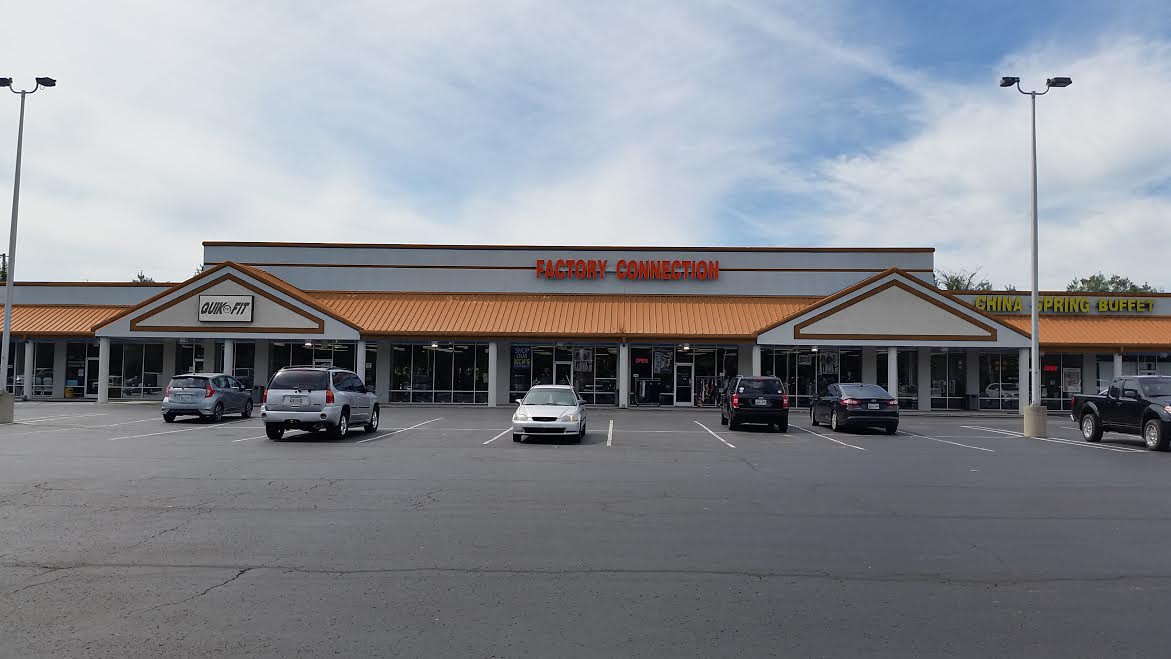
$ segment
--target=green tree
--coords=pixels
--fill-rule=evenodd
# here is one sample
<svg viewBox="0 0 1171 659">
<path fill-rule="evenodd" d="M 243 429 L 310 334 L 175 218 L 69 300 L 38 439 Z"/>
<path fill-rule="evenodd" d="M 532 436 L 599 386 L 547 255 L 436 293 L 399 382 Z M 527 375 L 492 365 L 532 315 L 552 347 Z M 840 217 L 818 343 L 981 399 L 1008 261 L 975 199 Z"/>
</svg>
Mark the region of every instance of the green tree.
<svg viewBox="0 0 1171 659">
<path fill-rule="evenodd" d="M 978 290 L 983 291 L 992 290 L 992 285 L 987 278 L 981 277 L 979 268 L 971 271 L 962 269 L 953 271 L 949 271 L 941 269 L 936 270 L 935 277 L 937 286 L 942 289 L 952 291 L 973 291 Z"/>
<path fill-rule="evenodd" d="M 1139 284 L 1129 278 L 1117 274 L 1108 276 L 1100 272 L 1087 277 L 1075 278 L 1067 285 L 1066 290 L 1070 292 L 1147 293 L 1160 293 L 1163 289 L 1157 288 L 1146 282 Z"/>
<path fill-rule="evenodd" d="M 155 280 L 153 278 L 146 276 L 141 269 L 137 275 L 130 281 L 140 283 L 154 283 Z"/>
</svg>

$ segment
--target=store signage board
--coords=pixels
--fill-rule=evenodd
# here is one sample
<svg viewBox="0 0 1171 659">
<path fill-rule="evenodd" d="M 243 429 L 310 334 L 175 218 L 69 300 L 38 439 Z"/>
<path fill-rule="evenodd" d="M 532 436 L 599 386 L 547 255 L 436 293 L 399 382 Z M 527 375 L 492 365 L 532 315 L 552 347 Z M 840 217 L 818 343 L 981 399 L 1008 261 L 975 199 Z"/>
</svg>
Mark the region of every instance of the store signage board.
<svg viewBox="0 0 1171 659">
<path fill-rule="evenodd" d="M 198 299 L 199 311 L 198 318 L 199 322 L 253 322 L 254 297 L 250 295 L 200 295 Z"/>
<path fill-rule="evenodd" d="M 1106 297 L 1094 298 L 1090 296 L 1040 296 L 1038 305 L 1040 314 L 1074 314 L 1083 315 L 1095 313 L 1107 314 L 1120 313 L 1153 313 L 1156 300 L 1147 298 Z M 1017 295 L 976 295 L 973 301 L 974 306 L 980 310 L 995 313 L 1023 313 L 1028 311 L 1028 298 Z"/>
<path fill-rule="evenodd" d="M 719 280 L 719 260 L 668 259 L 660 260 L 618 260 L 611 270 L 608 259 L 563 259 L 536 259 L 534 269 L 536 277 L 540 279 L 582 279 L 587 280 L 604 279 L 611 274 L 618 279 L 629 280 L 646 280 L 667 281 L 690 280 Z"/>
</svg>

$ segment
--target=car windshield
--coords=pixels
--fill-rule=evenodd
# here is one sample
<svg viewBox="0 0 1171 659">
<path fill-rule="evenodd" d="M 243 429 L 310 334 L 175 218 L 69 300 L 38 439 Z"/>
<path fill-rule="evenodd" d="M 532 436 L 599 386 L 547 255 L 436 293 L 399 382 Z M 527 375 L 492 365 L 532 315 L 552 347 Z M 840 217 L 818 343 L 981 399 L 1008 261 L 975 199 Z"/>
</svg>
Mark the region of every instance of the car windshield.
<svg viewBox="0 0 1171 659">
<path fill-rule="evenodd" d="M 1148 397 L 1156 397 L 1171 396 L 1171 378 L 1160 378 L 1156 379 L 1142 380 L 1141 385 L 1143 390 Z"/>
<path fill-rule="evenodd" d="M 775 378 L 764 378 L 760 379 L 743 379 L 739 382 L 738 393 L 742 394 L 755 395 L 766 394 L 777 395 L 782 393 L 782 384 L 780 380 Z"/>
<path fill-rule="evenodd" d="M 523 400 L 523 404 L 532 405 L 572 406 L 577 404 L 573 392 L 565 389 L 532 389 Z"/>
<path fill-rule="evenodd" d="M 328 373 L 324 371 L 308 370 L 282 370 L 275 375 L 268 389 L 283 390 L 322 390 L 327 388 L 328 378 Z"/>
<path fill-rule="evenodd" d="M 201 389 L 206 387 L 208 380 L 202 377 L 176 377 L 171 380 L 169 386 L 174 389 L 177 388 L 197 388 Z"/>
<path fill-rule="evenodd" d="M 893 398 L 884 388 L 879 386 L 870 384 L 860 384 L 858 385 L 841 385 L 841 388 L 843 396 L 861 398 Z"/>
</svg>

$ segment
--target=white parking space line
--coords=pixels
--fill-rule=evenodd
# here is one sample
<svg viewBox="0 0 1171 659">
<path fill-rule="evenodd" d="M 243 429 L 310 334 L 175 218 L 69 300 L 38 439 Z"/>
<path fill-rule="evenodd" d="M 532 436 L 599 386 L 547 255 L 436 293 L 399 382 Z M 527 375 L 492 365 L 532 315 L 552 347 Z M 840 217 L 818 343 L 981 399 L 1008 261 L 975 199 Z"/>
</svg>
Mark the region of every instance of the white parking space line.
<svg viewBox="0 0 1171 659">
<path fill-rule="evenodd" d="M 684 434 L 688 433 L 703 434 L 703 430 L 646 430 L 624 429 L 620 429 L 615 432 L 624 433 L 654 433 L 677 434 Z"/>
<path fill-rule="evenodd" d="M 914 437 L 921 438 L 965 448 L 990 452 L 996 452 L 992 449 L 969 445 L 937 438 L 917 434 L 904 431 L 899 431 L 899 434 L 908 435 Z"/>
<path fill-rule="evenodd" d="M 106 413 L 90 413 L 92 414 L 69 415 L 56 416 L 40 417 L 36 417 L 28 419 L 21 419 L 14 422 L 17 424 L 29 424 L 46 421 L 51 421 L 61 419 L 81 418 L 85 417 L 104 416 L 109 415 Z"/>
<path fill-rule="evenodd" d="M 249 437 L 240 439 L 232 440 L 233 443 L 247 441 L 255 439 L 260 439 L 265 438 L 268 436 L 267 435 L 263 436 Z"/>
<path fill-rule="evenodd" d="M 405 432 L 442 419 L 441 417 L 419 423 L 413 426 L 396 430 L 360 440 L 355 443 L 365 443 L 384 437 Z"/>
<path fill-rule="evenodd" d="M 731 448 L 736 448 L 735 446 L 716 433 L 706 426 L 698 421 L 693 421 L 698 425 L 714 437 L 718 439 L 726 445 Z"/>
<path fill-rule="evenodd" d="M 868 450 L 862 447 L 847 443 L 807 429 L 800 426 L 793 425 L 792 427 L 841 445 L 856 449 L 862 451 Z"/>
<path fill-rule="evenodd" d="M 1116 452 L 1132 452 L 1143 453 L 1143 450 L 1128 447 L 1112 446 L 1105 446 L 1097 444 L 1077 441 L 1053 438 L 1028 438 L 1048 442 Z M 1023 434 L 1012 431 L 974 426 L 962 426 L 970 429 L 986 431 L 1014 437 L 1026 438 Z"/>
<path fill-rule="evenodd" d="M 611 448 L 613 440 L 614 423 L 613 419 L 610 419 L 608 428 L 607 437 L 607 441 L 606 445 Z"/>
<path fill-rule="evenodd" d="M 189 428 L 183 428 L 174 430 L 119 437 L 107 438 L 108 441 L 139 438 L 203 430 L 207 430 L 240 423 L 253 420 L 251 419 L 237 419 L 239 420 L 215 424 L 194 426 Z"/>
<path fill-rule="evenodd" d="M 482 443 L 482 445 L 486 445 L 491 443 L 508 433 L 513 429 L 511 428 L 507 428 L 492 438 Z"/>
</svg>

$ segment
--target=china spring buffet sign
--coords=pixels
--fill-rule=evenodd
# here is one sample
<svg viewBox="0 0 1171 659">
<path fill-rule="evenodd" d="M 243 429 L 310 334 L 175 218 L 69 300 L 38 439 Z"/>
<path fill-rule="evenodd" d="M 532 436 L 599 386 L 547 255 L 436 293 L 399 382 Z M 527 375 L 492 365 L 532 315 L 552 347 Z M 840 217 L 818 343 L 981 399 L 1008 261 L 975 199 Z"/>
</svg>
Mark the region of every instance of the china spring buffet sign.
<svg viewBox="0 0 1171 659">
<path fill-rule="evenodd" d="M 1039 312 L 1043 314 L 1128 314 L 1153 313 L 1156 300 L 1149 298 L 1077 296 L 1039 296 Z M 1028 297 L 1013 295 L 976 295 L 972 303 L 979 309 L 992 313 L 1022 313 L 1029 310 Z"/>
</svg>

